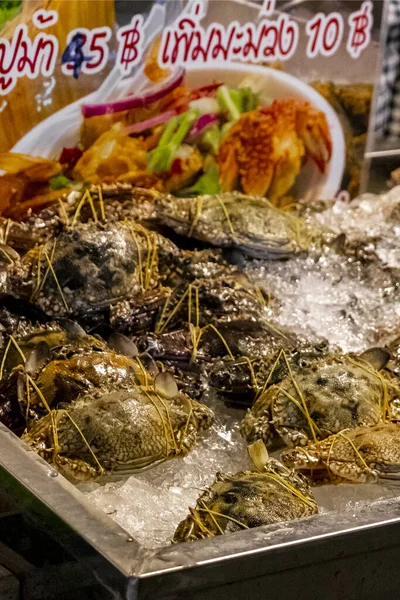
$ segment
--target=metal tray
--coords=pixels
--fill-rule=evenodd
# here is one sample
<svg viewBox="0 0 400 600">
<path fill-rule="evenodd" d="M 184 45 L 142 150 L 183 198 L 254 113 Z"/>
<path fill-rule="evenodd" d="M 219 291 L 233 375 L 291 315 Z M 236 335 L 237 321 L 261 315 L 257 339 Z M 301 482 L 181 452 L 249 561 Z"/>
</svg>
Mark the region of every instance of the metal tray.
<svg viewBox="0 0 400 600">
<path fill-rule="evenodd" d="M 171 546 L 154 551 L 146 550 L 106 515 L 97 510 L 80 492 L 6 428 L 0 425 L 0 484 L 11 500 L 68 550 L 77 561 L 80 573 L 84 573 L 110 592 L 110 598 L 121 600 L 145 600 L 184 598 L 192 600 L 235 599 L 315 599 L 368 600 L 398 598 L 398 559 L 400 552 L 400 503 L 394 499 L 375 502 L 354 513 L 328 513 L 296 522 L 264 527 L 202 541 Z"/>
</svg>

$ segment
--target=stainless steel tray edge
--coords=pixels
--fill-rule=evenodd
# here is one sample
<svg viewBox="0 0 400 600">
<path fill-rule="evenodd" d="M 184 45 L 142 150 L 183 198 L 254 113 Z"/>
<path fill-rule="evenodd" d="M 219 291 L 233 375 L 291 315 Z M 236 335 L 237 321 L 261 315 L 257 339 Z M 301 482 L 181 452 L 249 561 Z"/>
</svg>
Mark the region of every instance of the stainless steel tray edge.
<svg viewBox="0 0 400 600">
<path fill-rule="evenodd" d="M 199 542 L 166 547 L 155 551 L 145 550 L 110 518 L 90 504 L 82 494 L 5 427 L 0 424 L 0 476 L 3 488 L 21 504 L 26 511 L 36 515 L 51 523 L 62 523 L 93 549 L 97 556 L 89 562 L 105 585 L 117 586 L 120 591 L 118 597 L 126 600 L 185 597 L 190 589 L 190 598 L 212 598 L 211 590 L 240 587 L 280 574 L 284 579 L 295 569 L 311 567 L 317 573 L 321 564 L 335 563 L 358 555 L 364 556 L 393 550 L 397 562 L 400 555 L 400 503 L 396 500 L 383 500 L 359 507 L 354 512 L 328 513 L 296 522 L 264 527 Z M 343 595 L 345 599 L 354 597 Z"/>
<path fill-rule="evenodd" d="M 111 519 L 86 500 L 85 496 L 4 426 L 0 424 L 0 479 L 2 488 L 22 510 L 34 518 L 46 519 L 53 514 L 52 524 L 65 539 L 61 541 L 69 545 L 69 531 L 74 532 L 106 561 L 117 569 L 122 577 L 127 578 L 132 575 L 132 564 L 140 565 L 144 551 L 139 544 Z M 68 549 L 74 554 L 73 541 Z"/>
</svg>

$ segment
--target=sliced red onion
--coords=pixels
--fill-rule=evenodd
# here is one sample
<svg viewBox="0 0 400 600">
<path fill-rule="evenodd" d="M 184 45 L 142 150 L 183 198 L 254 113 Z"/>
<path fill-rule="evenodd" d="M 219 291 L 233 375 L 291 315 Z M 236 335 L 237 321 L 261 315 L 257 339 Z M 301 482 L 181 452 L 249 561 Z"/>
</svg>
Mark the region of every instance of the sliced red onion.
<svg viewBox="0 0 400 600">
<path fill-rule="evenodd" d="M 196 141 L 208 128 L 217 123 L 218 123 L 218 119 L 217 115 L 213 114 L 206 114 L 200 116 L 193 124 L 187 136 L 185 141 L 190 143 Z"/>
<path fill-rule="evenodd" d="M 85 118 L 96 116 L 101 116 L 106 114 L 120 112 L 136 108 L 144 108 L 162 98 L 176 88 L 182 83 L 185 73 L 184 69 L 180 68 L 169 80 L 161 85 L 154 87 L 144 95 L 139 97 L 133 96 L 127 97 L 126 99 L 113 102 L 109 102 L 101 104 L 87 105 L 82 105 L 82 113 Z"/>
<path fill-rule="evenodd" d="M 125 128 L 125 134 L 129 135 L 141 132 L 167 122 L 167 121 L 178 113 L 174 110 L 170 110 L 161 114 L 146 120 L 129 126 Z"/>
</svg>

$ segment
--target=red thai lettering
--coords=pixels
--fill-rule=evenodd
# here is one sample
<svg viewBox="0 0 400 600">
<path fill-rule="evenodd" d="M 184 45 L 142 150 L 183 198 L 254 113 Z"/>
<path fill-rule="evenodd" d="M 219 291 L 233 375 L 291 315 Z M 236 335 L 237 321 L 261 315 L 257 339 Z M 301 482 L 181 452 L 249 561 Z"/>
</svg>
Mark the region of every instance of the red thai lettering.
<svg viewBox="0 0 400 600">
<path fill-rule="evenodd" d="M 358 58 L 363 50 L 369 45 L 371 38 L 371 32 L 373 25 L 373 13 L 372 15 L 373 6 L 371 0 L 366 0 L 362 5 L 360 9 L 350 15 L 348 21 L 350 29 L 347 45 L 347 50 L 352 58 Z"/>
<path fill-rule="evenodd" d="M 42 32 L 35 36 L 34 41 L 29 38 L 27 26 L 24 23 L 15 28 L 12 40 L 0 39 L 0 94 L 3 95 L 11 91 L 15 86 L 19 78 L 26 76 L 32 79 L 41 74 L 46 77 L 50 76 L 54 71 L 58 50 L 58 41 L 56 37 Z"/>
<path fill-rule="evenodd" d="M 201 26 L 200 21 L 192 11 L 190 17 L 184 16 L 175 24 L 165 30 L 163 34 L 159 55 L 159 62 L 164 66 L 179 64 L 188 64 L 196 62 L 206 63 L 220 61 L 239 60 L 243 62 L 253 61 L 260 62 L 268 58 L 286 60 L 292 56 L 298 44 L 299 36 L 299 26 L 289 15 L 283 14 L 276 20 L 262 19 L 257 26 L 253 23 L 241 25 L 237 22 L 233 22 L 226 28 L 219 24 L 213 22 L 206 30 Z"/>
</svg>

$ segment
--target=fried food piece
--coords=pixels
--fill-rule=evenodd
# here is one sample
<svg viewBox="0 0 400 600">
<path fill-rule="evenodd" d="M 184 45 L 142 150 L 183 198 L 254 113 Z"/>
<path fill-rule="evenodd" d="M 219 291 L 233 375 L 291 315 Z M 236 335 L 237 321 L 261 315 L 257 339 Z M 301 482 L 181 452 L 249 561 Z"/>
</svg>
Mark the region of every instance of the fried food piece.
<svg viewBox="0 0 400 600">
<path fill-rule="evenodd" d="M 0 167 L 5 173 L 0 179 L 0 214 L 8 217 L 21 218 L 29 208 L 43 207 L 62 195 L 64 190 L 59 191 L 50 190 L 48 184 L 49 180 L 61 171 L 61 166 L 57 161 L 21 154 L 9 152 L 10 153 L 0 153 Z"/>
<path fill-rule="evenodd" d="M 101 135 L 91 147 L 85 151 L 77 163 L 74 170 L 74 176 L 82 180 L 88 181 L 94 184 L 103 183 L 110 183 L 121 180 L 124 180 L 124 176 L 128 173 L 132 173 L 141 174 L 147 171 L 147 158 L 146 151 L 140 139 L 131 138 L 121 132 L 121 126 L 118 124 L 108 131 Z"/>
<path fill-rule="evenodd" d="M 56 161 L 27 155 L 10 152 L 8 153 L 0 153 L 0 170 L 5 170 L 8 174 L 19 175 L 23 174 L 30 182 L 46 182 L 52 177 L 61 171 L 61 165 Z"/>
<path fill-rule="evenodd" d="M 243 114 L 233 126 L 221 144 L 217 158 L 220 175 L 221 191 L 230 191 L 241 187 L 245 193 L 268 197 L 273 202 L 277 203 L 280 198 L 286 195 L 295 182 L 296 178 L 300 171 L 303 157 L 307 155 L 311 157 L 323 173 L 331 157 L 332 145 L 328 124 L 324 113 L 313 108 L 309 103 L 290 99 L 286 100 L 277 100 L 269 107 L 259 109 Z"/>
</svg>

